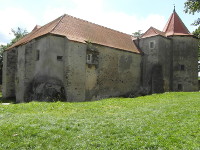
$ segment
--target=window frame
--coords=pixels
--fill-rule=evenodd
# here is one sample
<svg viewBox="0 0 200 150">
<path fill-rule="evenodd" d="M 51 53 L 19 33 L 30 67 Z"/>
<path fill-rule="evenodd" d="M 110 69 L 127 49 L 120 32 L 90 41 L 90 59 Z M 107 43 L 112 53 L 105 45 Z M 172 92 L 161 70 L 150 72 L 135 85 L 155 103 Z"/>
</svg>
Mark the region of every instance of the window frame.
<svg viewBox="0 0 200 150">
<path fill-rule="evenodd" d="M 149 49 L 154 49 L 155 47 L 155 41 L 150 41 L 149 44 Z"/>
</svg>

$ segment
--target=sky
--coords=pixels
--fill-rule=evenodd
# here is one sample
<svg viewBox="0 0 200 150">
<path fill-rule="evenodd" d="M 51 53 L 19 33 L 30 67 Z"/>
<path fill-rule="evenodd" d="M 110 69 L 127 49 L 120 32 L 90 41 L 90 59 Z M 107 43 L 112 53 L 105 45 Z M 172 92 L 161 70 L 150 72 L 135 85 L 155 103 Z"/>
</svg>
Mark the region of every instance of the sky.
<svg viewBox="0 0 200 150">
<path fill-rule="evenodd" d="M 139 30 L 145 32 L 148 28 L 152 26 L 162 31 L 165 25 L 173 11 L 175 5 L 176 11 L 191 33 L 193 31 L 197 28 L 191 25 L 192 22 L 199 17 L 198 13 L 194 15 L 184 13 L 184 2 L 187 0 L 0 0 L 0 45 L 3 44 L 9 43 L 12 38 L 14 37 L 10 29 L 16 29 L 19 27 L 25 29 L 29 32 L 37 25 L 44 25 L 53 20 L 59 17 L 64 14 L 72 15 L 73 16 L 113 29 L 129 34 L 131 34 Z"/>
</svg>

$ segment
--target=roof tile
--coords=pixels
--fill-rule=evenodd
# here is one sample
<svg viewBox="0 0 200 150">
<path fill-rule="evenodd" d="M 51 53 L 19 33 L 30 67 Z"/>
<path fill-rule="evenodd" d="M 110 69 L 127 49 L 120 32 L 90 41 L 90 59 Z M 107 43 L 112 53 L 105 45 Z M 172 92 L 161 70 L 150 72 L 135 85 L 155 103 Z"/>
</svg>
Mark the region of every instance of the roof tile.
<svg viewBox="0 0 200 150">
<path fill-rule="evenodd" d="M 102 45 L 119 49 L 137 53 L 141 53 L 140 52 L 132 40 L 132 39 L 131 35 L 130 35 L 110 29 L 87 21 L 70 16 L 65 14 L 66 15 L 64 15 L 49 23 L 39 28 L 34 30 L 26 36 L 10 47 L 10 48 L 24 44 L 36 38 L 49 33 L 59 35 L 65 36 L 66 37 L 70 40 L 84 43 L 87 41 L 91 41 L 89 42 L 94 43 Z"/>
<path fill-rule="evenodd" d="M 141 37 L 141 38 L 145 38 L 159 35 L 164 36 L 165 36 L 165 33 L 161 31 L 160 31 L 157 29 L 153 27 L 150 27 Z"/>
<path fill-rule="evenodd" d="M 178 15 L 175 10 L 174 10 L 167 23 L 164 29 L 163 28 L 163 32 L 167 33 L 166 34 L 166 36 L 177 35 L 192 35 L 182 21 Z"/>
</svg>

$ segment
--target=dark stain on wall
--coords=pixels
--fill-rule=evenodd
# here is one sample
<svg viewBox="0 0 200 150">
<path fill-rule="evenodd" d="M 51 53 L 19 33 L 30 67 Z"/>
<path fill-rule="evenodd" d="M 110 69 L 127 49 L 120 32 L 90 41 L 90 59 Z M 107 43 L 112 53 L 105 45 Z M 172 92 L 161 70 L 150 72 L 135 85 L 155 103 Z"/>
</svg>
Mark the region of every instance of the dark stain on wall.
<svg viewBox="0 0 200 150">
<path fill-rule="evenodd" d="M 61 80 L 58 79 L 53 77 L 43 76 L 38 76 L 40 77 L 35 77 L 29 85 L 27 89 L 26 90 L 25 101 L 28 102 L 35 100 L 38 101 L 46 101 L 50 102 L 57 101 L 63 101 L 67 98 L 65 98 L 65 93 L 64 86 Z"/>
<path fill-rule="evenodd" d="M 121 56 L 119 61 L 120 63 L 119 64 L 119 68 L 123 69 L 124 70 L 130 69 L 130 67 L 132 63 L 132 57 L 130 56 Z"/>
</svg>

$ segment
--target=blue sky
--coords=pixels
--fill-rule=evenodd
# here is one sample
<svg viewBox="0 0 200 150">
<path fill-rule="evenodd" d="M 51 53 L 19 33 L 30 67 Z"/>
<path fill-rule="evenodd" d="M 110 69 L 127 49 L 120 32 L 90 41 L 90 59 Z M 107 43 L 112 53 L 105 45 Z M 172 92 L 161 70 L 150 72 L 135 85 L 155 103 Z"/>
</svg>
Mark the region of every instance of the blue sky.
<svg viewBox="0 0 200 150">
<path fill-rule="evenodd" d="M 191 26 L 191 23 L 200 15 L 198 14 L 192 15 L 184 13 L 184 2 L 187 0 L 121 0 L 0 0 L 0 20 L 1 18 L 0 27 L 0 44 L 4 44 L 9 42 L 14 37 L 11 33 L 11 28 L 15 30 L 18 26 L 26 29 L 30 32 L 36 24 L 43 25 L 51 21 L 64 14 L 68 14 L 101 25 L 123 32 L 130 34 L 141 29 L 144 33 L 150 26 L 152 26 L 160 30 L 162 30 L 173 10 L 173 3 L 176 7 L 176 11 L 185 24 L 191 32 L 195 30 L 196 26 Z"/>
</svg>

